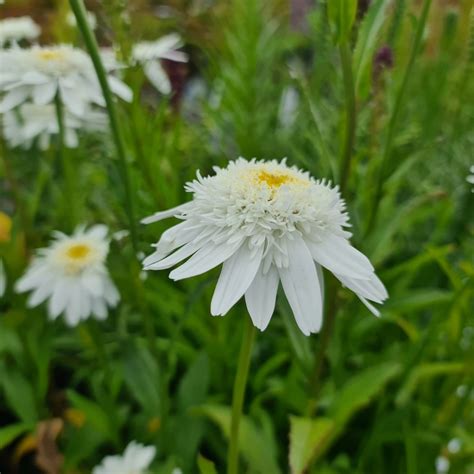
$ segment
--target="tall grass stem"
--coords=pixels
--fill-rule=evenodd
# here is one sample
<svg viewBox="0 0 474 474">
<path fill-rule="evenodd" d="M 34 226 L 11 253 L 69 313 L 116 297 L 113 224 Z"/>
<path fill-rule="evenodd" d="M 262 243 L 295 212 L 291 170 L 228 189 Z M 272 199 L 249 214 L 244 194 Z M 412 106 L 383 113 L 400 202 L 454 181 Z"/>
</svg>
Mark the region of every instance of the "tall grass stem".
<svg viewBox="0 0 474 474">
<path fill-rule="evenodd" d="M 370 233 L 376 221 L 382 195 L 383 187 L 386 176 L 386 167 L 391 155 L 394 135 L 400 112 L 406 93 L 407 87 L 420 46 L 432 0 L 424 0 L 421 16 L 418 21 L 413 44 L 410 55 L 394 105 L 393 111 L 389 120 L 385 142 L 379 167 L 378 174 L 375 185 L 375 193 L 366 231 L 366 236 Z"/>
<path fill-rule="evenodd" d="M 252 347 L 255 336 L 255 328 L 252 323 L 250 317 L 247 316 L 239 356 L 237 371 L 234 383 L 233 391 L 231 423 L 230 434 L 230 442 L 228 451 L 227 468 L 227 474 L 239 474 L 238 464 L 239 452 L 239 431 L 241 418 L 250 363 Z"/>
<path fill-rule="evenodd" d="M 115 105 L 114 99 L 109 86 L 106 72 L 101 59 L 97 42 L 88 22 L 83 0 L 70 0 L 71 8 L 75 16 L 78 27 L 82 34 L 85 44 L 94 66 L 105 100 L 113 138 L 116 146 L 120 173 L 125 193 L 125 203 L 129 222 L 129 226 L 132 243 L 135 253 L 138 251 L 138 243 L 135 217 L 133 199 L 130 180 L 127 163 L 125 144 L 120 125 Z"/>
<path fill-rule="evenodd" d="M 345 124 L 344 142 L 340 162 L 340 187 L 342 195 L 345 193 L 350 174 L 353 151 L 355 141 L 356 127 L 356 107 L 355 86 L 352 65 L 352 56 L 349 43 L 344 41 L 339 47 L 343 77 L 345 96 L 346 119 Z"/>
</svg>

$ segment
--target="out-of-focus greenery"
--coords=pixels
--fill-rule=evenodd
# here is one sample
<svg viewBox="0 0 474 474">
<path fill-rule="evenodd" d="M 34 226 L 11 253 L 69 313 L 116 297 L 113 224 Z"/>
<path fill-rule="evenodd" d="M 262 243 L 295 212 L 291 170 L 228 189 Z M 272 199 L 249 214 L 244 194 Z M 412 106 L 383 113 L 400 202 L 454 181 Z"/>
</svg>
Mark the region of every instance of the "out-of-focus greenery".
<svg viewBox="0 0 474 474">
<path fill-rule="evenodd" d="M 303 22 L 291 25 L 288 4 L 279 0 L 234 0 L 230 2 L 167 1 L 166 17 L 157 16 L 158 2 L 89 2 L 99 17 L 98 37 L 103 44 L 118 43 L 125 56 L 134 42 L 177 31 L 183 35 L 191 58 L 184 81 L 184 93 L 171 100 L 155 94 L 137 70 L 125 71 L 125 81 L 135 89 L 133 104 L 119 104 L 122 129 L 125 135 L 137 215 L 141 217 L 189 199 L 182 187 L 199 169 L 204 176 L 237 156 L 282 159 L 339 183 L 347 129 L 345 93 L 340 50 L 346 44 L 352 65 L 357 117 L 350 172 L 344 193 L 353 225 L 354 243 L 369 256 L 391 295 L 377 320 L 351 292 L 337 289 L 337 311 L 324 362 L 315 378 L 315 362 L 322 336 L 304 337 L 298 330 L 283 296 L 268 329 L 255 338 L 241 436 L 242 473 L 431 474 L 439 457 L 449 460 L 449 474 L 474 473 L 474 195 L 465 179 L 473 160 L 474 14 L 469 0 L 433 2 L 421 30 L 423 8 L 430 2 L 410 0 L 361 2 L 346 19 L 330 10 L 345 3 L 317 1 Z M 75 171 L 75 203 L 65 200 L 62 172 L 54 151 L 1 149 L 1 210 L 12 217 L 13 227 L 0 244 L 8 279 L 7 293 L 0 303 L 0 471 L 34 473 L 34 451 L 38 448 L 37 425 L 46 420 L 61 419 L 63 423 L 57 442 L 65 473 L 88 473 L 105 455 L 120 453 L 131 439 L 157 446 L 157 455 L 151 471 L 164 474 L 179 466 L 185 473 L 212 472 L 207 459 L 224 473 L 229 427 L 231 395 L 244 318 L 249 318 L 241 302 L 224 318 L 210 318 L 209 307 L 217 271 L 174 284 L 163 271 L 142 275 L 128 238 L 112 242 L 108 265 L 123 299 L 106 321 L 67 329 L 62 320 L 48 321 L 44 306 L 27 310 L 24 296 L 13 293 L 13 282 L 22 274 L 34 249 L 46 245 L 52 230 L 71 231 L 74 224 L 105 222 L 114 233 L 126 227 L 127 221 L 114 147 L 109 135 L 82 137 L 80 149 L 67 151 Z M 49 12 L 31 10 L 49 22 L 47 40 L 67 39 L 83 46 L 79 32 L 69 31 L 62 20 L 68 2 L 57 2 Z M 146 253 L 170 222 L 139 228 L 140 250 Z M 285 112 L 281 98 L 291 90 L 296 109 Z M 75 208 L 77 222 L 69 222 L 71 206 Z M 421 32 L 418 50 L 414 51 L 417 29 Z M 460 450 L 447 448 L 453 438 Z"/>
</svg>

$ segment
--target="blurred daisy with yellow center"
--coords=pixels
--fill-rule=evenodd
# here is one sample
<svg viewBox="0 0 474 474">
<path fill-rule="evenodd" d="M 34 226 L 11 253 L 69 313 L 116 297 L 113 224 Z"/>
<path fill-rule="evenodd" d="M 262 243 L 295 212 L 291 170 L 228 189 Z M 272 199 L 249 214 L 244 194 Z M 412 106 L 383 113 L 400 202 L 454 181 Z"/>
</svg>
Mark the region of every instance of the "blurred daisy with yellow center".
<svg viewBox="0 0 474 474">
<path fill-rule="evenodd" d="M 69 45 L 54 45 L 52 46 L 36 46 L 26 49 L 13 48 L 0 52 L 0 64 L 5 65 L 0 72 L 0 93 L 4 92 L 4 96 L 0 103 L 0 113 L 6 112 L 31 99 L 35 105 L 44 105 L 52 103 L 59 91 L 61 100 L 69 111 L 78 116 L 84 116 L 91 104 L 106 106 L 95 72 L 91 59 L 84 51 Z M 132 95 L 130 88 L 114 76 L 109 75 L 108 79 L 111 90 L 117 95 L 127 101 L 131 101 Z"/>
<path fill-rule="evenodd" d="M 98 319 L 105 319 L 108 311 L 107 307 L 113 307 L 119 302 L 119 295 L 117 290 L 109 276 L 105 263 L 109 247 L 109 243 L 107 239 L 107 228 L 102 225 L 96 225 L 87 230 L 80 227 L 71 237 L 56 231 L 54 242 L 47 248 L 41 249 L 33 260 L 25 275 L 16 283 L 16 292 L 32 292 L 28 301 L 28 307 L 34 307 L 48 299 L 48 311 L 50 319 L 55 319 L 63 312 L 67 323 L 71 327 L 92 315 Z"/>
<path fill-rule="evenodd" d="M 188 259 L 170 273 L 170 278 L 178 280 L 201 274 L 219 265 L 224 264 L 211 302 L 211 315 L 224 315 L 244 296 L 253 324 L 262 331 L 266 328 L 274 311 L 277 291 L 280 281 L 301 332 L 307 335 L 319 331 L 322 323 L 324 288 L 322 267 L 332 272 L 345 286 L 353 291 L 375 315 L 379 312 L 369 301 L 381 303 L 388 297 L 385 287 L 376 275 L 370 261 L 349 243 L 351 234 L 345 229 L 350 226 L 344 203 L 337 188 L 322 180 L 315 180 L 306 172 L 287 165 L 285 161 L 250 161 L 240 158 L 224 168 L 214 167 L 215 176 L 203 177 L 198 173 L 197 179 L 186 185 L 186 190 L 194 195 L 192 201 L 144 219 L 142 223 L 150 223 L 172 216 L 179 218 L 182 222 L 167 230 L 155 246 L 155 251 L 142 262 L 146 270 L 163 270 Z"/>
</svg>

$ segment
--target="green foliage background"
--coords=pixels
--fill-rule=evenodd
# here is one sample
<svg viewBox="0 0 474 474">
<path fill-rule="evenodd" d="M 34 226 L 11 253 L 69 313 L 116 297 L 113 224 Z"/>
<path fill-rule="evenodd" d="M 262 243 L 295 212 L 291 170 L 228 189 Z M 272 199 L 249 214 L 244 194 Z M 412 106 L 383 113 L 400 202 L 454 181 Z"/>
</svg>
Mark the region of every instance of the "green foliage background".
<svg viewBox="0 0 474 474">
<path fill-rule="evenodd" d="M 125 80 L 136 91 L 133 104 L 118 103 L 125 140 L 137 219 L 188 200 L 182 185 L 199 169 L 204 176 L 238 156 L 288 160 L 314 174 L 340 183 L 350 104 L 343 72 L 343 48 L 349 53 L 357 120 L 345 195 L 353 226 L 355 245 L 368 255 L 391 294 L 380 319 L 374 318 L 352 293 L 340 287 L 332 294 L 336 315 L 324 361 L 315 377 L 315 362 L 322 336 L 303 337 L 283 296 L 267 331 L 257 335 L 252 356 L 241 439 L 241 473 L 408 474 L 435 472 L 435 459 L 442 455 L 450 460 L 450 473 L 474 473 L 474 352 L 474 195 L 465 179 L 473 161 L 474 15 L 470 1 L 447 2 L 374 0 L 366 13 L 361 2 L 317 2 L 302 27 L 291 27 L 289 5 L 279 0 L 234 0 L 230 2 L 168 2 L 177 14 L 164 20 L 150 14 L 151 3 L 113 1 L 88 5 L 98 13 L 100 42 L 117 41 L 125 57 L 134 42 L 178 30 L 183 36 L 192 59 L 187 78 L 204 80 L 203 92 L 194 99 L 185 94 L 179 106 L 150 89 L 139 70 L 126 70 Z M 52 229 L 71 231 L 76 224 L 103 222 L 116 232 L 128 225 L 113 141 L 107 136 L 82 136 L 80 148 L 66 152 L 76 178 L 67 185 L 55 150 L 9 150 L 3 142 L 0 169 L 2 208 L 14 221 L 10 239 L 0 244 L 9 284 L 0 306 L 0 469 L 4 472 L 36 472 L 30 449 L 39 421 L 60 417 L 65 425 L 57 441 L 66 473 L 88 473 L 105 455 L 120 453 L 131 439 L 158 447 L 152 472 L 167 474 L 178 465 L 186 473 L 224 472 L 232 390 L 244 318 L 249 318 L 241 302 L 224 318 L 210 318 L 209 307 L 217 271 L 175 284 L 164 271 L 142 275 L 128 238 L 112 242 L 108 263 L 123 300 L 104 323 L 91 321 L 69 330 L 62 321 L 48 322 L 44 307 L 26 309 L 24 297 L 13 293 L 13 282 L 22 274 L 34 249 L 46 245 Z M 46 39 L 83 43 L 79 33 L 63 25 L 68 3 L 57 1 L 50 13 Z M 299 98 L 294 120 L 285 125 L 279 118 L 282 94 L 291 86 Z M 170 222 L 138 227 L 140 252 L 147 252 Z M 380 70 L 373 60 L 384 44 L 390 48 L 394 63 Z M 447 444 L 455 437 L 461 443 L 459 452 L 448 451 Z M 24 13 L 32 5 L 17 2 Z M 423 24 L 423 8 L 430 10 Z"/>
</svg>

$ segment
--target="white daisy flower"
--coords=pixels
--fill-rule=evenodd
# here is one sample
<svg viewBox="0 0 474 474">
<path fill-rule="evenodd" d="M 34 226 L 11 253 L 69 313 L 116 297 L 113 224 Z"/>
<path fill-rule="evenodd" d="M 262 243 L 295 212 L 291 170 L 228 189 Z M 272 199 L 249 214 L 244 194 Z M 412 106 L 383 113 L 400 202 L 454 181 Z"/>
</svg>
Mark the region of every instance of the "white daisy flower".
<svg viewBox="0 0 474 474">
<path fill-rule="evenodd" d="M 3 262 L 0 258 L 0 298 L 2 298 L 4 296 L 6 288 L 6 274 L 4 268 Z"/>
<path fill-rule="evenodd" d="M 132 50 L 132 60 L 137 64 L 143 65 L 145 75 L 156 89 L 163 94 L 167 94 L 171 93 L 171 84 L 167 75 L 160 62 L 161 59 L 167 59 L 178 62 L 188 62 L 188 57 L 186 53 L 177 50 L 184 44 L 181 38 L 178 34 L 169 34 L 155 41 L 144 41 L 135 45 Z"/>
<path fill-rule="evenodd" d="M 54 232 L 55 239 L 48 248 L 40 249 L 25 274 L 17 283 L 15 288 L 17 292 L 33 291 L 28 300 L 28 307 L 34 307 L 48 299 L 48 312 L 50 319 L 55 319 L 63 312 L 68 326 L 74 326 L 93 315 L 97 319 L 102 320 L 107 317 L 108 307 L 115 307 L 119 300 L 119 295 L 117 290 L 109 276 L 105 263 L 109 248 L 109 242 L 107 238 L 107 227 L 103 225 L 96 225 L 87 230 L 83 227 L 76 230 L 72 236 L 68 236 L 60 232 Z"/>
<path fill-rule="evenodd" d="M 79 116 L 84 114 L 91 103 L 105 107 L 105 101 L 90 58 L 85 52 L 69 45 L 59 45 L 57 46 L 41 47 L 37 46 L 29 49 L 11 49 L 0 52 L 0 64 L 8 65 L 0 70 L 0 91 L 5 94 L 0 104 L 0 113 L 10 110 L 31 98 L 36 105 L 45 105 L 53 102 L 58 90 L 64 106 L 72 113 Z M 127 102 L 132 99 L 132 92 L 129 87 L 114 76 L 108 75 L 109 85 L 112 91 Z"/>
<path fill-rule="evenodd" d="M 323 304 L 323 277 L 321 266 L 329 270 L 347 287 L 356 293 L 375 315 L 379 313 L 367 300 L 382 303 L 388 296 L 384 286 L 375 274 L 370 261 L 349 243 L 350 233 L 343 228 L 350 226 L 349 219 L 337 187 L 333 189 L 328 182 L 313 179 L 308 173 L 286 165 L 286 161 L 250 161 L 240 158 L 224 168 L 215 167 L 215 176 L 203 178 L 198 172 L 197 179 L 186 185 L 186 191 L 193 193 L 192 201 L 167 211 L 159 212 L 141 221 L 148 224 L 174 215 L 183 221 L 166 231 L 156 245 L 156 251 L 143 261 L 145 270 L 159 270 L 168 268 L 189 257 L 187 261 L 170 273 L 170 279 L 179 280 L 201 274 L 223 263 L 223 267 L 211 303 L 211 315 L 225 315 L 243 295 L 254 325 L 262 331 L 266 328 L 274 311 L 277 291 L 280 280 L 300 330 L 306 335 L 319 331 L 322 322 Z"/>
<path fill-rule="evenodd" d="M 466 177 L 466 181 L 469 183 L 474 185 L 474 165 L 472 165 L 469 169 L 470 174 Z M 472 192 L 474 192 L 474 188 L 472 188 Z"/>
<path fill-rule="evenodd" d="M 144 474 L 148 468 L 156 454 L 156 449 L 152 446 L 145 446 L 134 441 L 132 441 L 127 447 L 122 455 L 108 456 L 103 459 L 101 464 L 93 469 L 92 474 Z"/>
<path fill-rule="evenodd" d="M 33 143 L 37 138 L 40 149 L 44 150 L 50 147 L 50 138 L 59 133 L 59 129 L 55 106 L 51 104 L 43 105 L 37 105 L 29 103 L 24 103 L 17 109 L 6 112 L 3 117 L 3 134 L 9 146 L 13 148 L 19 146 L 30 149 Z M 103 112 L 94 110 L 88 110 L 82 117 L 78 117 L 72 114 L 68 111 L 64 114 L 64 127 L 65 131 L 64 142 L 65 146 L 72 148 L 76 148 L 79 143 L 77 132 L 81 130 L 88 131 L 106 130 L 108 122 L 107 117 Z"/>
<path fill-rule="evenodd" d="M 3 47 L 7 45 L 15 45 L 20 41 L 24 39 L 29 40 L 34 40 L 40 35 L 41 31 L 40 27 L 34 21 L 31 17 L 27 16 L 21 17 L 13 17 L 0 20 L 0 47 Z"/>
</svg>

